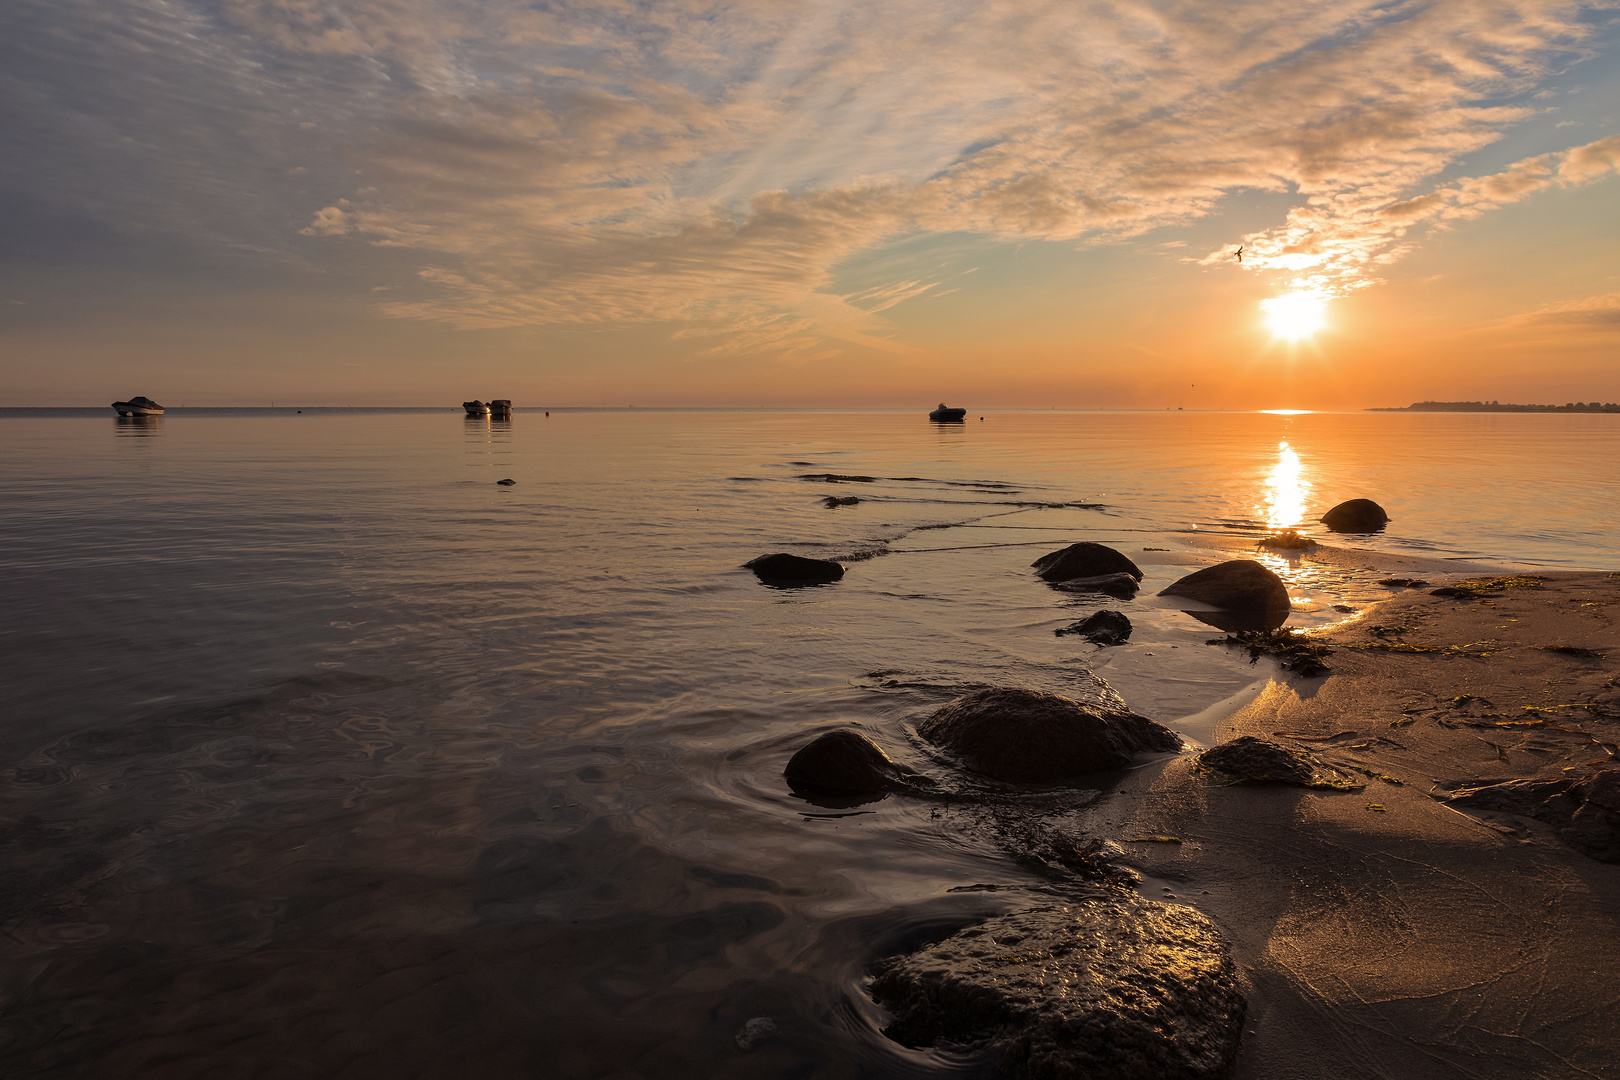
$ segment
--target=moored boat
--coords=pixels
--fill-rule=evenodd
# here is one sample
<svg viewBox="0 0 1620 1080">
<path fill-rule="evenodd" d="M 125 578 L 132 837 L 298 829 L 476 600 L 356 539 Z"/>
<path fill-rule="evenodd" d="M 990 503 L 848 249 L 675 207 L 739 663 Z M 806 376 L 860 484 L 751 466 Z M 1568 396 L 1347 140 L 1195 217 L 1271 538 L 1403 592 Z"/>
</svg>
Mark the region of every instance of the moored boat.
<svg viewBox="0 0 1620 1080">
<path fill-rule="evenodd" d="M 479 400 L 476 399 L 471 401 L 463 402 L 463 406 L 468 416 L 486 416 L 490 414 L 491 410 L 490 406 Z"/>
<path fill-rule="evenodd" d="M 144 396 L 136 396 L 126 401 L 115 401 L 111 406 L 122 416 L 150 417 L 164 415 L 164 407 L 151 399 Z"/>
<path fill-rule="evenodd" d="M 951 408 L 942 403 L 937 408 L 929 413 L 929 420 L 936 422 L 958 422 L 963 421 L 967 410 L 963 408 Z"/>
<path fill-rule="evenodd" d="M 511 401 L 508 399 L 493 399 L 488 404 L 488 410 L 492 416 L 510 417 L 512 411 Z"/>
</svg>

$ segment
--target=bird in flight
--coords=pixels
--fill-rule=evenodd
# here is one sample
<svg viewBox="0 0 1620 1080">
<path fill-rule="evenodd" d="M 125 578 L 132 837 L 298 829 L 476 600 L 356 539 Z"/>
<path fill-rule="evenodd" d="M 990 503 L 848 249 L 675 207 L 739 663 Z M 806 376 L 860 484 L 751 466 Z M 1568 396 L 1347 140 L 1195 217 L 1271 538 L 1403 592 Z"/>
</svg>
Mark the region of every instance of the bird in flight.
<svg viewBox="0 0 1620 1080">
<path fill-rule="evenodd" d="M 1245 249 L 1243 245 L 1242 245 L 1233 253 L 1236 259 L 1241 265 L 1243 258 L 1243 253 Z"/>
</svg>

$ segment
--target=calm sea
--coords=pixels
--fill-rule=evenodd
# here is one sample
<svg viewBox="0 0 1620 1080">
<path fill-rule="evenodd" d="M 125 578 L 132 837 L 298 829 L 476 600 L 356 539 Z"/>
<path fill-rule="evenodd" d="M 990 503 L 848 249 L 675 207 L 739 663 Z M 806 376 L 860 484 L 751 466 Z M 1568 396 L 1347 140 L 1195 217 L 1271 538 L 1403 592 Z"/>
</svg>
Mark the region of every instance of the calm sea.
<svg viewBox="0 0 1620 1080">
<path fill-rule="evenodd" d="M 1153 595 L 1187 570 L 1221 557 L 1190 538 L 1309 521 L 1344 498 L 1375 497 L 1395 520 L 1361 546 L 1438 558 L 1620 570 L 1613 503 L 1620 476 L 1620 416 L 990 412 L 954 426 L 893 412 L 521 411 L 507 423 L 434 411 L 194 410 L 143 423 L 88 410 L 0 410 L 0 630 L 5 720 L 0 726 L 0 1069 L 5 1075 L 168 1076 L 892 1077 L 972 1070 L 971 1062 L 890 1045 L 862 988 L 873 959 L 938 928 L 1014 902 L 1032 879 L 956 813 L 901 798 L 839 810 L 793 798 L 780 780 L 786 757 L 820 730 L 855 722 L 916 767 L 938 771 L 908 736 L 908 725 L 972 683 L 1063 690 L 1080 668 L 1097 670 L 1139 711 L 1175 725 L 1264 674 L 1210 640 L 1214 631 Z M 1119 547 L 1143 565 L 1146 589 L 1122 608 L 1137 625 L 1131 644 L 1106 651 L 1051 632 L 1101 604 L 1044 587 L 1027 568 L 1038 555 L 1083 538 Z M 1289 578 L 1301 625 L 1386 595 L 1375 573 L 1273 563 Z M 850 572 L 834 586 L 774 591 L 739 566 L 773 550 L 842 558 Z M 735 1037 L 754 1018 L 760 1039 L 745 1052 Z M 829 472 L 872 482 L 804 479 Z"/>
</svg>

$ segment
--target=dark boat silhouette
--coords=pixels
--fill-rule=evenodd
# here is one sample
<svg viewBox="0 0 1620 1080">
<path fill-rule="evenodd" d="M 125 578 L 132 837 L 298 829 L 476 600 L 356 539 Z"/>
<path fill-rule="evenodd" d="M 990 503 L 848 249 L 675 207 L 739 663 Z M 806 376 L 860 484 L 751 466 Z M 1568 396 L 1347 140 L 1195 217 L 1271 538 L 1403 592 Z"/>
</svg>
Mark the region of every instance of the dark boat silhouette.
<svg viewBox="0 0 1620 1080">
<path fill-rule="evenodd" d="M 122 416 L 147 417 L 160 416 L 164 415 L 164 407 L 152 400 L 144 396 L 136 396 L 126 401 L 115 401 L 111 406 Z"/>
<path fill-rule="evenodd" d="M 937 408 L 929 413 L 929 420 L 936 422 L 960 422 L 964 420 L 966 408 L 951 408 L 942 403 Z"/>
<path fill-rule="evenodd" d="M 488 404 L 488 411 L 492 416 L 503 417 L 509 417 L 512 412 L 511 400 L 507 399 L 492 399 Z"/>
<path fill-rule="evenodd" d="M 484 416 L 489 415 L 491 411 L 491 407 L 480 400 L 475 399 L 471 401 L 463 402 L 463 406 L 468 416 Z"/>
</svg>

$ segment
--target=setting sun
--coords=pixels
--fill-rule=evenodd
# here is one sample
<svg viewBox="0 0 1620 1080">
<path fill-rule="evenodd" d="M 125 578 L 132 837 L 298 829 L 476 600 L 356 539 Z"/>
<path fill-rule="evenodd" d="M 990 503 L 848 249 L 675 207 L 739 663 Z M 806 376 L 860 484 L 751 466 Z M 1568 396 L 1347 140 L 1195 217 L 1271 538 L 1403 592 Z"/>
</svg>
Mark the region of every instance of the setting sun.
<svg viewBox="0 0 1620 1080">
<path fill-rule="evenodd" d="M 1325 310 L 1326 298 L 1315 292 L 1292 292 L 1279 297 L 1262 300 L 1261 305 L 1267 326 L 1276 337 L 1292 341 L 1297 341 L 1313 334 L 1322 328 L 1325 322 Z"/>
</svg>

